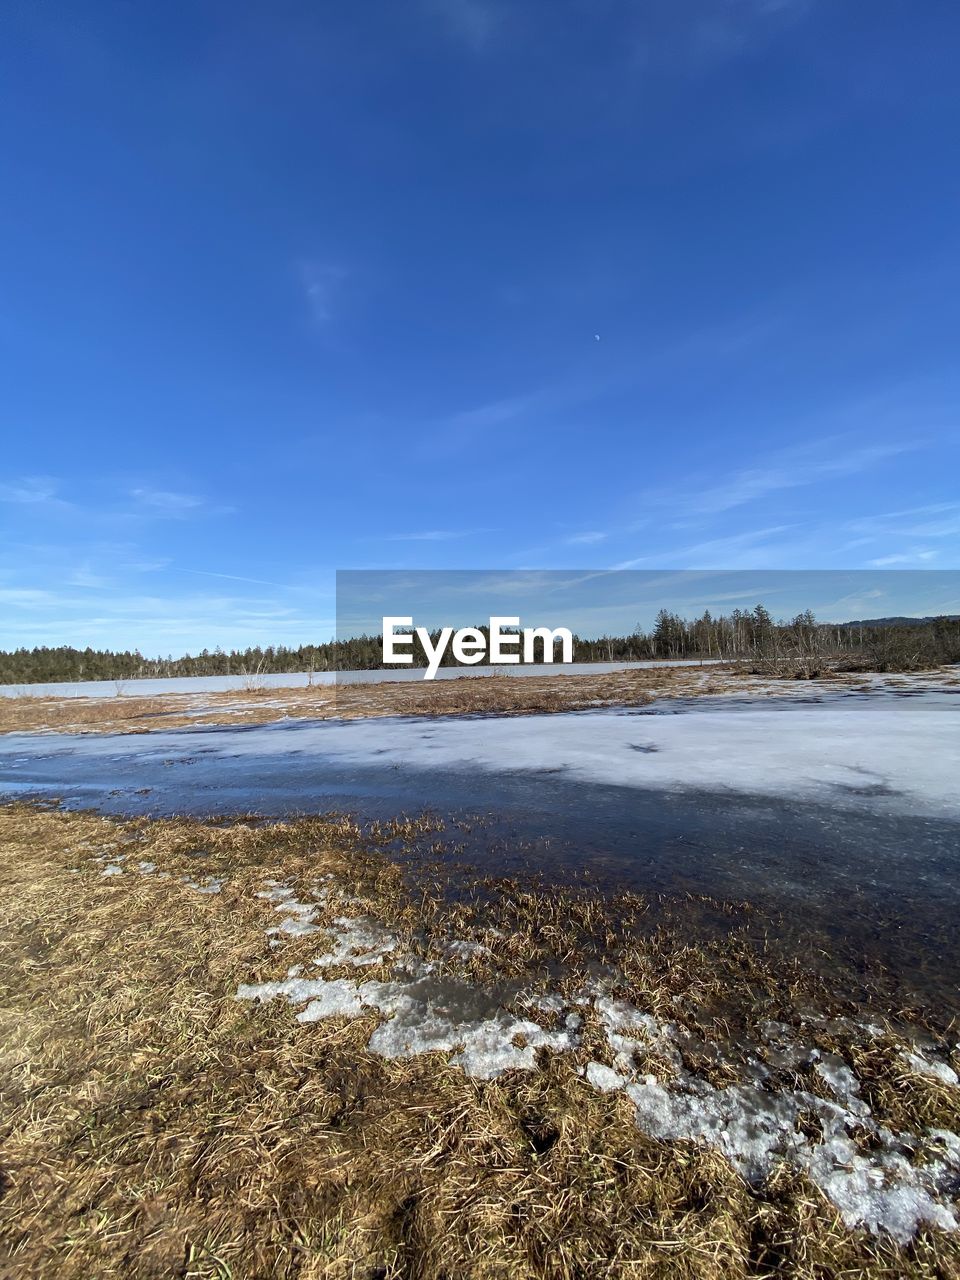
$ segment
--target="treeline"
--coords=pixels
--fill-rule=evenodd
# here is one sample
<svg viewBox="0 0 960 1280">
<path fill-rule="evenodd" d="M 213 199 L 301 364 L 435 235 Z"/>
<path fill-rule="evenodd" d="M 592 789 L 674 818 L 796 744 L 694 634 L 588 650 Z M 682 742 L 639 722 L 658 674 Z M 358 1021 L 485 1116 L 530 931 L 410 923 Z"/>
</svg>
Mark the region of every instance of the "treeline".
<svg viewBox="0 0 960 1280">
<path fill-rule="evenodd" d="M 918 619 L 897 618 L 834 624 L 818 622 L 809 609 L 788 621 L 775 621 L 765 607 L 759 604 L 751 611 L 734 610 L 731 614 L 713 617 L 708 611 L 691 621 L 661 609 L 653 630 L 647 638 L 651 656 L 659 658 L 694 657 L 750 661 L 757 669 L 813 675 L 826 663 L 842 670 L 919 670 L 960 661 L 960 616 L 946 616 Z"/>
<path fill-rule="evenodd" d="M 639 627 L 630 635 L 593 638 L 574 637 L 574 662 L 622 662 L 655 659 L 745 660 L 756 669 L 812 676 L 825 664 L 848 670 L 916 670 L 960 661 L 960 618 L 896 619 L 837 624 L 818 623 L 810 611 L 777 622 L 761 604 L 750 610 L 715 616 L 707 612 L 692 621 L 662 609 L 649 633 Z M 147 658 L 137 651 L 82 650 L 67 646 L 26 648 L 0 653 L 0 685 L 100 680 L 123 681 L 147 677 L 236 676 L 254 679 L 266 673 L 301 673 L 382 668 L 382 640 L 378 634 L 297 647 L 274 646 L 225 651 L 219 648 L 181 657 Z M 421 647 L 413 645 L 415 665 L 427 665 Z M 448 648 L 441 665 L 457 665 Z"/>
<path fill-rule="evenodd" d="M 69 646 L 26 648 L 0 653 L 0 684 L 68 682 L 221 675 L 253 676 L 269 673 L 324 671 L 336 669 L 338 645 L 332 642 L 291 648 L 283 646 L 253 647 L 242 650 L 205 649 L 195 655 L 149 658 L 136 651 L 118 651 L 73 648 Z"/>
</svg>

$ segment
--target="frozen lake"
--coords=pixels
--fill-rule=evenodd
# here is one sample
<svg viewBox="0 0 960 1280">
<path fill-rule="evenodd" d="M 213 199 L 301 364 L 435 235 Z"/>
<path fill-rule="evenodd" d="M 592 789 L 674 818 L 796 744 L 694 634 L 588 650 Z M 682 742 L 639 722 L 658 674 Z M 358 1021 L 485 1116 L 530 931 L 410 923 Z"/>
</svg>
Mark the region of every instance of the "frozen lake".
<svg viewBox="0 0 960 1280">
<path fill-rule="evenodd" d="M 317 685 L 375 683 L 423 679 L 423 668 L 303 673 L 279 673 L 256 676 L 241 675 L 94 681 L 0 685 L 0 697 L 15 697 L 150 697 L 169 694 L 215 693 L 245 690 L 252 685 L 257 688 L 299 688 Z M 631 669 L 715 665 L 720 660 L 676 660 L 611 663 L 584 663 L 520 666 L 502 666 L 480 665 L 473 667 L 439 668 L 436 679 L 447 679 L 508 674 L 519 677 L 555 674 L 602 674 Z"/>
<path fill-rule="evenodd" d="M 919 982 L 930 965 L 955 998 L 960 980 L 960 742 L 960 696 L 956 691 L 910 691 L 763 700 L 698 698 L 627 709 L 516 717 L 300 721 L 119 736 L 11 735 L 0 736 L 0 796 L 60 797 L 66 805 L 123 814 L 261 814 L 274 816 L 345 809 L 367 818 L 432 809 L 448 820 L 448 838 L 465 846 L 457 854 L 498 873 L 534 870 L 560 880 L 588 873 L 595 881 L 655 893 L 698 893 L 740 899 L 789 913 L 797 930 L 824 929 L 892 963 Z"/>
</svg>

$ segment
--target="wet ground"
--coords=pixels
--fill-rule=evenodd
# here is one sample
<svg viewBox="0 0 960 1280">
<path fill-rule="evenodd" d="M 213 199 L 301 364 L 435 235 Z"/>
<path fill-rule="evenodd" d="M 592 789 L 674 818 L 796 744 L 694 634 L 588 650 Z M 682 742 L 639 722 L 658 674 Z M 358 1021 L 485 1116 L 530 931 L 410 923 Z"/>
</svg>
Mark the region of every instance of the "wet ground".
<svg viewBox="0 0 960 1280">
<path fill-rule="evenodd" d="M 474 719 L 284 722 L 272 725 L 96 737 L 8 735 L 0 739 L 0 798 L 38 797 L 119 814 L 260 814 L 272 817 L 340 810 L 368 820 L 431 809 L 444 821 L 443 832 L 429 837 L 438 854 L 498 874 L 534 871 L 554 881 L 580 880 L 652 894 L 700 894 L 754 902 L 792 941 L 842 953 L 846 964 L 879 959 L 904 982 L 941 1003 L 957 1001 L 960 979 L 960 800 L 956 780 L 960 775 L 960 698 L 925 693 L 908 697 L 828 698 L 758 705 L 750 700 L 665 703 L 636 711 Z"/>
</svg>

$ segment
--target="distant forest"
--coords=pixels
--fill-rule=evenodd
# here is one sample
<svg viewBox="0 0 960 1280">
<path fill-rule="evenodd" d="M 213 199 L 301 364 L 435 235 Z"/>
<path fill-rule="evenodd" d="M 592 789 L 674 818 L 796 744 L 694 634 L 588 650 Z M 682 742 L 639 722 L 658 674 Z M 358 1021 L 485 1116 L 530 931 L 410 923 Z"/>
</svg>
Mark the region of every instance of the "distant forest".
<svg viewBox="0 0 960 1280">
<path fill-rule="evenodd" d="M 590 639 L 574 637 L 575 662 L 614 662 L 653 659 L 719 659 L 748 661 L 757 670 L 811 677 L 826 664 L 848 670 L 917 670 L 960 661 L 960 617 L 894 618 L 832 624 L 818 623 L 808 610 L 789 621 L 775 621 L 762 605 L 716 617 L 707 612 L 692 621 L 662 609 L 651 632 L 639 628 L 631 634 Z M 255 678 L 263 674 L 383 668 L 381 636 L 360 637 L 292 648 L 282 646 L 225 651 L 218 649 L 180 657 L 148 658 L 138 652 L 48 647 L 0 652 L 0 684 L 222 675 Z M 421 649 L 414 644 L 414 664 L 427 665 Z M 442 665 L 456 665 L 448 649 Z"/>
</svg>

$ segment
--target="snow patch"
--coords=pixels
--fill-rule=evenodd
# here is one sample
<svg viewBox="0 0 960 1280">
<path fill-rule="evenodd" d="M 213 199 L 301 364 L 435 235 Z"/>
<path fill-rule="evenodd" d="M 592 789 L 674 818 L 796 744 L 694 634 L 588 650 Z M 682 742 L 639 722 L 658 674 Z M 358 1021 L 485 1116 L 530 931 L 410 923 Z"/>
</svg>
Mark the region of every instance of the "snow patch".
<svg viewBox="0 0 960 1280">
<path fill-rule="evenodd" d="M 586 1065 L 585 1077 L 590 1085 L 599 1091 L 605 1093 L 620 1090 L 629 1082 L 627 1077 L 605 1065 L 596 1061 L 591 1061 Z"/>
<path fill-rule="evenodd" d="M 276 911 L 283 916 L 280 925 L 267 930 L 268 935 L 282 934 L 295 937 L 307 936 L 320 932 L 320 928 L 315 922 L 316 912 L 320 903 L 301 903 L 297 899 L 293 889 L 269 879 L 266 890 L 258 891 L 256 897 L 274 902 Z M 279 945 L 279 940 L 275 938 L 271 941 L 271 946 Z"/>
<path fill-rule="evenodd" d="M 182 882 L 189 887 L 201 894 L 210 895 L 217 894 L 222 890 L 225 880 L 221 878 L 211 877 L 204 882 L 196 881 L 188 877 L 183 877 Z"/>
<path fill-rule="evenodd" d="M 491 954 L 490 949 L 479 942 L 467 940 L 457 940 L 445 944 L 443 949 L 444 955 L 454 959 L 467 959 L 478 955 Z"/>
<path fill-rule="evenodd" d="M 313 962 L 319 968 L 368 966 L 392 956 L 392 975 L 384 981 L 303 977 L 301 966 L 292 967 L 284 980 L 239 986 L 237 999 L 266 1001 L 279 998 L 304 1006 L 296 1017 L 301 1024 L 374 1013 L 380 1018 L 367 1043 L 370 1051 L 390 1060 L 443 1051 L 471 1078 L 490 1080 L 509 1070 L 535 1070 L 539 1050 L 570 1054 L 579 1047 L 583 1014 L 595 1016 L 606 1040 L 613 1065 L 593 1059 L 578 1071 L 590 1087 L 606 1094 L 620 1092 L 633 1104 L 636 1126 L 653 1139 L 697 1142 L 718 1150 L 749 1182 L 762 1183 L 781 1162 L 806 1174 L 837 1209 L 847 1227 L 888 1234 L 902 1245 L 923 1225 L 956 1232 L 959 1223 L 951 1203 L 960 1173 L 960 1137 L 946 1130 L 897 1135 L 874 1119 L 855 1072 L 839 1057 L 797 1043 L 790 1028 L 780 1023 L 766 1023 L 760 1032 L 768 1062 L 749 1057 L 744 1069 L 747 1082 L 718 1087 L 684 1067 L 681 1046 L 693 1038 L 676 1026 L 609 995 L 600 983 L 584 989 L 570 1002 L 555 993 L 520 993 L 514 1001 L 531 1015 L 538 1012 L 561 1025 L 552 1031 L 531 1016 L 516 1016 L 494 996 L 411 956 L 397 956 L 397 937 L 367 917 L 337 917 L 327 929 L 331 949 Z M 834 1097 L 828 1100 L 806 1089 L 775 1088 L 771 1071 L 781 1068 L 791 1074 L 809 1067 Z M 904 1050 L 904 1063 L 950 1085 L 957 1081 L 951 1067 Z M 290 890 L 274 884 L 264 894 L 285 912 L 299 907 Z M 652 1061 L 669 1076 L 666 1082 L 648 1069 Z"/>
<path fill-rule="evenodd" d="M 904 1051 L 901 1055 L 901 1059 L 912 1072 L 923 1077 L 934 1080 L 949 1086 L 956 1086 L 960 1081 L 956 1071 L 947 1064 L 941 1061 L 931 1060 L 921 1053 L 913 1051 Z"/>
<path fill-rule="evenodd" d="M 334 950 L 317 958 L 314 962 L 318 967 L 329 967 L 341 965 L 351 965 L 355 967 L 371 966 L 380 963 L 385 955 L 395 950 L 399 942 L 396 937 L 367 917 L 354 918 L 339 916 L 333 922 L 337 929 L 331 931 Z"/>
</svg>

